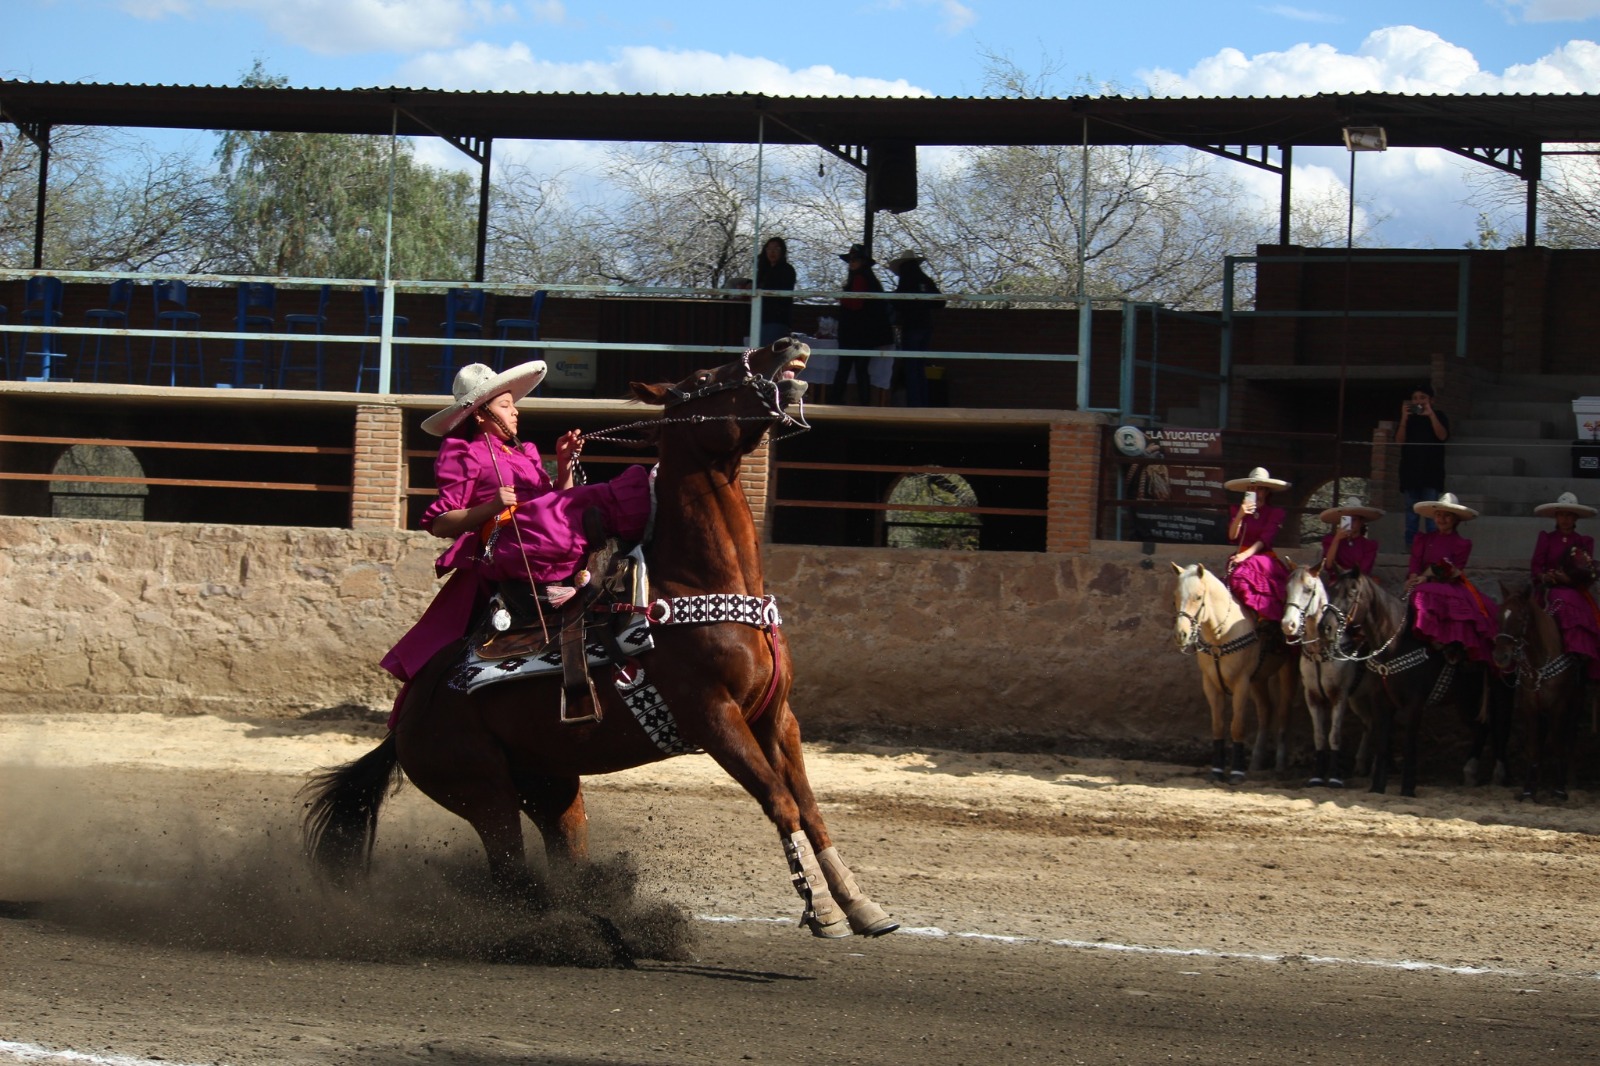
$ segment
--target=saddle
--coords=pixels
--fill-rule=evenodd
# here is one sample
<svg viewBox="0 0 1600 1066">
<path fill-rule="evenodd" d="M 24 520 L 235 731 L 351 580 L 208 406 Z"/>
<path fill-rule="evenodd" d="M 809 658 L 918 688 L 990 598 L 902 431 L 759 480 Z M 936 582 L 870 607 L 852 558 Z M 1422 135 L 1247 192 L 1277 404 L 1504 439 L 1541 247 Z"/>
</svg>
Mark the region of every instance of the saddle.
<svg viewBox="0 0 1600 1066">
<path fill-rule="evenodd" d="M 551 587 L 536 588 L 523 581 L 502 581 L 496 586 L 487 615 L 469 638 L 469 646 L 481 660 L 531 659 L 558 649 L 563 677 L 560 722 L 571 724 L 602 720 L 602 710 L 589 669 L 589 648 L 601 647 L 606 664 L 624 669 L 630 660 L 618 639 L 619 627 L 627 625 L 627 616 L 613 615 L 601 602 L 642 602 L 643 557 L 607 535 L 598 508 L 590 508 L 584 515 L 585 537 L 593 547 L 569 587 L 575 589 L 570 595 L 552 594 Z"/>
</svg>

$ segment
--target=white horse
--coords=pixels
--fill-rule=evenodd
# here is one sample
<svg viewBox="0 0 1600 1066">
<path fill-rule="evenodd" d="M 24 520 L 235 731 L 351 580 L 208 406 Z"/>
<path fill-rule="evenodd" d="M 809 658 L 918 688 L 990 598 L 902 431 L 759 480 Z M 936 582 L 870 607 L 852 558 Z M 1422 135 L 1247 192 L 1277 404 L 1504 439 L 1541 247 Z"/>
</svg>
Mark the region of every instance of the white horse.
<svg viewBox="0 0 1600 1066">
<path fill-rule="evenodd" d="M 1213 746 L 1212 779 L 1241 783 L 1246 775 L 1244 752 L 1245 719 L 1248 702 L 1253 699 L 1257 713 L 1257 734 L 1249 765 L 1250 772 L 1261 771 L 1269 744 L 1275 736 L 1275 768 L 1281 772 L 1287 763 L 1285 730 L 1296 677 L 1291 656 L 1262 646 L 1254 613 L 1246 611 L 1235 599 L 1225 584 L 1201 564 L 1183 566 L 1173 563 L 1178 579 L 1175 595 L 1175 636 L 1181 651 L 1195 655 L 1212 718 Z M 1224 723 L 1225 699 L 1231 708 L 1231 720 Z M 1227 748 L 1227 736 L 1233 741 L 1230 761 Z"/>
<path fill-rule="evenodd" d="M 1288 643 L 1300 646 L 1300 677 L 1313 730 L 1316 766 L 1307 787 L 1344 788 L 1345 766 L 1342 759 L 1344 723 L 1347 709 L 1353 710 L 1365 725 L 1355 766 L 1364 767 L 1370 750 L 1373 676 L 1354 655 L 1353 641 L 1338 628 L 1324 629 L 1320 623 L 1329 602 L 1319 565 L 1313 568 L 1295 567 L 1288 580 L 1282 630 Z M 1337 641 L 1348 646 L 1335 647 Z"/>
</svg>

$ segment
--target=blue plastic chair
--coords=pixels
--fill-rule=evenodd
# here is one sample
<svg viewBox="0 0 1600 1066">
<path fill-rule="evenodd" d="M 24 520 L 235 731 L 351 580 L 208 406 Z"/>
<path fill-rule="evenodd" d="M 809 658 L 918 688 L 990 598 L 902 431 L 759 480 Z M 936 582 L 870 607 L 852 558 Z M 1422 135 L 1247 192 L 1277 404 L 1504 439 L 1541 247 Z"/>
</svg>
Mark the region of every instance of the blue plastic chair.
<svg viewBox="0 0 1600 1066">
<path fill-rule="evenodd" d="M 445 337 L 451 339 L 467 335 L 483 336 L 483 316 L 486 293 L 481 289 L 453 288 L 446 293 L 446 319 L 439 325 Z M 452 392 L 453 381 L 458 367 L 453 346 L 447 344 L 442 347 L 442 363 L 430 367 L 439 371 L 441 387 L 439 391 L 446 394 Z"/>
<path fill-rule="evenodd" d="M 378 286 L 364 286 L 363 293 L 365 312 L 366 333 L 375 337 L 381 335 L 383 296 Z M 363 378 L 370 373 L 372 379 L 372 391 L 377 392 L 380 354 L 378 344 L 363 344 L 356 373 L 355 391 L 362 391 Z M 391 385 L 403 393 L 410 391 L 409 369 L 407 359 L 402 358 L 400 345 L 391 345 L 392 364 Z M 397 315 L 393 318 L 392 336 L 398 337 L 405 333 L 409 324 L 408 317 Z"/>
<path fill-rule="evenodd" d="M 153 286 L 153 316 L 155 328 L 176 331 L 197 330 L 200 322 L 200 314 L 187 309 L 187 285 L 181 280 L 158 281 Z M 177 386 L 179 371 L 192 373 L 195 385 L 203 385 L 203 348 L 200 338 L 187 338 L 193 342 L 192 354 L 185 354 L 184 338 L 174 335 L 168 343 L 168 352 L 163 358 L 159 350 L 163 343 L 159 338 L 152 338 L 150 361 L 147 371 L 147 384 L 154 383 L 156 370 L 165 368 L 168 372 L 168 385 Z"/>
<path fill-rule="evenodd" d="M 532 297 L 530 313 L 527 318 L 500 318 L 495 321 L 497 339 L 504 341 L 511 338 L 513 332 L 526 333 L 528 341 L 539 340 L 540 317 L 547 294 L 546 290 L 537 290 Z M 515 349 L 519 361 L 542 358 L 542 350 Z M 498 372 L 505 369 L 507 348 L 503 346 L 497 349 L 495 368 Z"/>
<path fill-rule="evenodd" d="M 22 324 L 58 326 L 62 324 L 62 298 L 64 287 L 59 278 L 42 275 L 29 277 L 25 287 L 25 306 L 20 316 Z M 37 341 L 24 339 L 21 361 L 22 376 L 27 377 L 28 356 L 38 355 L 40 364 L 40 375 L 36 380 L 52 380 L 55 361 L 64 355 L 57 347 L 59 342 L 56 334 L 37 334 Z M 38 344 L 34 351 L 27 351 L 29 344 Z"/>
<path fill-rule="evenodd" d="M 258 282 L 247 282 L 238 284 L 235 332 L 273 332 L 275 325 L 276 288 L 272 283 Z M 231 386 L 236 388 L 253 387 L 247 380 L 248 369 L 259 366 L 261 372 L 260 388 L 270 385 L 273 378 L 271 345 L 268 341 L 260 342 L 261 358 L 253 359 L 248 357 L 248 341 L 235 340 L 232 358 L 228 361 L 232 368 Z"/>
<path fill-rule="evenodd" d="M 104 366 L 121 366 L 123 371 L 122 380 L 130 383 L 132 363 L 131 340 L 125 333 L 121 338 L 120 358 L 116 351 L 115 338 L 101 333 L 81 338 L 78 360 L 78 375 L 83 378 L 87 370 L 87 380 L 99 382 Z M 133 279 L 121 279 L 111 284 L 105 306 L 86 310 L 84 314 L 84 327 L 103 330 L 128 329 L 134 283 Z M 93 351 L 88 350 L 92 339 Z"/>
<path fill-rule="evenodd" d="M 295 363 L 291 358 L 297 342 L 285 340 L 280 351 L 277 387 L 284 388 L 288 374 L 299 371 L 309 372 L 314 375 L 316 391 L 325 390 L 325 354 L 323 342 L 318 338 L 312 346 L 313 355 L 310 362 Z M 303 333 L 320 337 L 326 330 L 326 310 L 331 297 L 331 286 L 323 285 L 319 289 L 316 313 L 297 312 L 284 314 L 285 333 L 295 334 Z M 303 351 L 306 345 L 302 342 L 297 346 Z"/>
</svg>

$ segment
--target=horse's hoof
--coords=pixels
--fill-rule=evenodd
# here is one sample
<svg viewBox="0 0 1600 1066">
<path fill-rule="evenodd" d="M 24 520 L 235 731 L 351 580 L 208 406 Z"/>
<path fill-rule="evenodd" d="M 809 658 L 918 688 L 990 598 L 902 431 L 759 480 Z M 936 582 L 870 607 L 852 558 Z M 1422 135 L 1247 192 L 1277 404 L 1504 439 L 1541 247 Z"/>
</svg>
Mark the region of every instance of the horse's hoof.
<svg viewBox="0 0 1600 1066">
<path fill-rule="evenodd" d="M 882 936 L 895 931 L 900 927 L 900 923 L 892 918 L 878 905 L 869 899 L 858 903 L 847 910 L 850 929 L 854 934 L 872 937 Z"/>
<path fill-rule="evenodd" d="M 1535 793 L 1531 790 L 1524 789 L 1518 794 L 1517 798 L 1520 803 L 1535 799 Z"/>
<path fill-rule="evenodd" d="M 1230 784 L 1236 785 L 1244 783 L 1246 779 L 1246 772 L 1242 770 L 1235 770 L 1230 773 L 1229 778 Z"/>
<path fill-rule="evenodd" d="M 1331 789 L 1341 789 L 1345 788 L 1345 782 L 1339 778 L 1330 778 L 1327 783 L 1327 787 Z"/>
<path fill-rule="evenodd" d="M 1313 776 L 1306 781 L 1306 787 L 1311 788 L 1317 788 L 1324 787 L 1327 783 L 1321 776 Z"/>
<path fill-rule="evenodd" d="M 850 937 L 853 933 L 849 921 L 843 917 L 828 923 L 823 923 L 814 916 L 803 917 L 803 922 L 810 930 L 813 937 L 832 939 Z"/>
<path fill-rule="evenodd" d="M 1212 767 L 1210 771 L 1210 777 L 1213 782 L 1221 783 L 1227 779 L 1227 771 L 1221 767 Z"/>
<path fill-rule="evenodd" d="M 1567 791 L 1563 789 L 1553 789 L 1550 794 L 1553 800 L 1563 802 L 1567 801 L 1569 797 Z"/>
</svg>

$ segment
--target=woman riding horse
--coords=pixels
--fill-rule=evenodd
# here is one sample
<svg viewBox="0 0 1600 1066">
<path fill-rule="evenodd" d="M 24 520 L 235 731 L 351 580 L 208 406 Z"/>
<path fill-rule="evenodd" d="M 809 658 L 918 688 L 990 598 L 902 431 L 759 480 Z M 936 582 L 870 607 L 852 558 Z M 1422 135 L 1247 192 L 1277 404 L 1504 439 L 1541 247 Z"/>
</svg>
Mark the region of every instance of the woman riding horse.
<svg viewBox="0 0 1600 1066">
<path fill-rule="evenodd" d="M 1435 501 L 1421 501 L 1413 506 L 1414 513 L 1433 520 L 1437 531 L 1418 534 L 1413 543 L 1405 588 L 1415 607 L 1415 629 L 1423 636 L 1440 644 L 1452 655 L 1462 652 L 1474 662 L 1489 663 L 1497 630 L 1495 603 L 1476 589 L 1464 574 L 1472 549 L 1472 542 L 1456 533 L 1459 523 L 1477 518 L 1476 511 L 1459 503 L 1455 495 L 1446 491 Z"/>
<path fill-rule="evenodd" d="M 1580 503 L 1572 492 L 1563 492 L 1556 501 L 1534 507 L 1534 513 L 1541 517 L 1554 517 L 1556 528 L 1540 532 L 1530 566 L 1534 586 L 1540 593 L 1541 604 L 1560 625 L 1562 649 L 1585 659 L 1586 673 L 1590 681 L 1600 681 L 1600 611 L 1593 590 L 1597 575 L 1593 537 L 1576 532 L 1578 519 L 1593 517 L 1597 509 Z"/>
<path fill-rule="evenodd" d="M 1271 477 L 1265 467 L 1256 467 L 1247 476 L 1224 482 L 1226 490 L 1244 492 L 1242 504 L 1230 509 L 1229 540 L 1237 549 L 1228 561 L 1227 580 L 1229 588 L 1242 605 L 1254 612 L 1257 622 L 1277 622 L 1282 620 L 1289 568 L 1271 547 L 1286 516 L 1284 509 L 1269 505 L 1270 493 L 1289 488 L 1289 483 Z"/>
<path fill-rule="evenodd" d="M 569 584 L 591 546 L 583 530 L 584 513 L 598 507 L 610 532 L 636 540 L 645 528 L 650 506 L 648 469 L 633 465 L 607 483 L 574 487 L 573 464 L 582 451 L 581 435 L 575 429 L 558 438 L 555 481 L 546 473 L 536 446 L 518 439 L 518 403 L 545 377 L 546 363 L 535 360 L 499 373 L 477 362 L 463 367 L 454 379 L 452 404 L 422 421 L 423 430 L 443 438 L 435 465 L 439 495 L 422 514 L 421 527 L 453 543 L 436 561 L 436 573 L 452 575 L 419 620 L 382 660 L 381 665 L 404 683 L 391 715 L 391 729 L 411 680 L 438 651 L 462 636 L 488 601 L 494 581 L 519 580 L 544 589 L 546 602 L 557 606 L 572 594 Z"/>
<path fill-rule="evenodd" d="M 1382 517 L 1385 512 L 1380 509 L 1366 506 L 1360 498 L 1352 495 L 1346 497 L 1342 505 L 1324 510 L 1318 515 L 1322 522 L 1335 526 L 1333 530 L 1322 538 L 1323 556 L 1322 569 L 1329 572 L 1356 570 L 1370 576 L 1378 553 L 1378 542 L 1367 535 L 1367 524 Z"/>
</svg>

